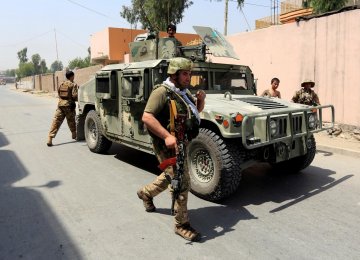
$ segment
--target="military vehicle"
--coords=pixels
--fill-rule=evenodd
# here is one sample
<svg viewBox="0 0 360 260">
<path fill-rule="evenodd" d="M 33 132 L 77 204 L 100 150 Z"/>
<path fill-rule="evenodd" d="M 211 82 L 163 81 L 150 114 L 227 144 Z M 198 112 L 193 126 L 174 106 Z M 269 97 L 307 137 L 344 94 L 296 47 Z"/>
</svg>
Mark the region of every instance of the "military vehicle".
<svg viewBox="0 0 360 260">
<path fill-rule="evenodd" d="M 198 196 L 211 201 L 218 201 L 231 195 L 238 188 L 243 170 L 257 162 L 268 162 L 279 170 L 291 173 L 300 171 L 310 165 L 314 158 L 316 150 L 316 144 L 313 133 L 333 127 L 334 117 L 334 108 L 330 105 L 313 107 L 289 102 L 281 99 L 260 97 L 256 96 L 257 91 L 253 73 L 249 67 L 241 65 L 212 63 L 207 60 L 207 55 L 210 51 L 214 56 L 237 57 L 232 48 L 222 35 L 215 30 L 205 27 L 193 27 L 204 41 L 201 45 L 193 46 L 177 47 L 174 38 L 154 38 L 130 43 L 131 54 L 131 63 L 107 65 L 95 74 L 95 78 L 79 88 L 78 127 L 78 139 L 85 138 L 89 149 L 96 153 L 105 153 L 114 141 L 144 152 L 152 153 L 151 139 L 141 120 L 144 108 L 153 87 L 166 79 L 169 59 L 175 56 L 187 57 L 194 61 L 190 90 L 195 93 L 199 89 L 205 90 L 207 94 L 205 109 L 201 113 L 201 122 L 199 135 L 188 146 L 188 162 L 191 179 L 191 191 Z M 332 123 L 324 128 L 322 120 L 324 112 L 331 114 Z"/>
</svg>

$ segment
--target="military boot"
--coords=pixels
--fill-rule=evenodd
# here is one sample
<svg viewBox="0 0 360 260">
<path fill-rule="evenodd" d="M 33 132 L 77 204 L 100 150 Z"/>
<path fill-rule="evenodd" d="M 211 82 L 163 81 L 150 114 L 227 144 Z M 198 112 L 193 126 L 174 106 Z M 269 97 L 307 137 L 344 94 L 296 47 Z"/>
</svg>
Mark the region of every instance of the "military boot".
<svg viewBox="0 0 360 260">
<path fill-rule="evenodd" d="M 175 233 L 187 240 L 195 242 L 200 240 L 202 235 L 190 226 L 190 223 L 186 223 L 184 224 L 175 226 Z"/>
<path fill-rule="evenodd" d="M 76 140 L 77 137 L 76 132 L 72 132 L 72 139 Z"/>
<path fill-rule="evenodd" d="M 139 198 L 139 199 L 143 200 L 143 204 L 147 212 L 153 212 L 157 209 L 156 208 L 153 203 L 153 199 L 149 197 L 144 193 L 142 189 L 141 189 L 137 191 L 137 195 Z"/>
<path fill-rule="evenodd" d="M 53 137 L 49 136 L 48 138 L 47 145 L 48 146 L 50 147 L 53 146 L 52 141 Z"/>
</svg>

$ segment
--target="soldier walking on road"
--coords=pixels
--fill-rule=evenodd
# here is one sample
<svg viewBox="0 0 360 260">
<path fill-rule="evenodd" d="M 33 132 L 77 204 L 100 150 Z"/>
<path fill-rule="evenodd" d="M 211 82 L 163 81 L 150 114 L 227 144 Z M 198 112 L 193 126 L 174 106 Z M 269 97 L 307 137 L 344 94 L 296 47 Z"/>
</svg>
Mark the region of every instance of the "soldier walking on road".
<svg viewBox="0 0 360 260">
<path fill-rule="evenodd" d="M 192 62 L 187 59 L 178 57 L 171 59 L 167 72 L 169 76 L 162 84 L 155 86 L 146 105 L 142 120 L 148 129 L 153 140 L 153 148 L 160 164 L 179 153 L 180 149 L 179 142 L 181 134 L 180 129 L 187 129 L 185 134 L 190 137 L 189 139 L 193 138 L 197 135 L 200 121 L 199 113 L 203 110 L 205 103 L 205 98 L 206 94 L 203 90 L 199 90 L 196 95 L 196 101 L 187 89 L 190 83 Z M 184 164 L 181 182 L 179 192 L 179 196 L 174 197 L 175 233 L 188 240 L 193 241 L 199 241 L 202 235 L 190 226 L 187 208 L 188 194 L 190 187 L 190 178 L 188 169 L 186 165 L 186 154 L 183 159 Z M 137 193 L 138 197 L 143 201 L 146 212 L 154 212 L 156 209 L 153 203 L 153 198 L 160 193 L 168 188 L 169 184 L 174 180 L 174 176 L 178 173 L 173 166 L 168 166 L 153 182 L 140 189 Z M 173 114 L 171 110 L 174 106 L 177 111 L 177 115 L 186 115 L 186 128 L 184 120 L 180 122 L 175 119 L 175 124 L 171 119 Z M 171 185 L 170 190 L 174 196 L 174 190 Z M 177 156 L 177 163 L 180 163 Z M 186 148 L 181 151 L 187 151 Z M 174 128 L 170 126 L 174 124 Z"/>
<path fill-rule="evenodd" d="M 75 121 L 76 111 L 75 112 L 76 105 L 75 101 L 79 100 L 78 99 L 78 85 L 74 81 L 75 76 L 73 71 L 67 71 L 66 76 L 67 80 L 62 83 L 61 84 L 58 89 L 58 93 L 59 99 L 58 104 L 50 130 L 48 137 L 47 145 L 52 147 L 52 140 L 56 135 L 59 129 L 65 118 L 66 118 L 69 127 L 72 134 L 72 139 L 76 139 L 76 125 Z"/>
</svg>

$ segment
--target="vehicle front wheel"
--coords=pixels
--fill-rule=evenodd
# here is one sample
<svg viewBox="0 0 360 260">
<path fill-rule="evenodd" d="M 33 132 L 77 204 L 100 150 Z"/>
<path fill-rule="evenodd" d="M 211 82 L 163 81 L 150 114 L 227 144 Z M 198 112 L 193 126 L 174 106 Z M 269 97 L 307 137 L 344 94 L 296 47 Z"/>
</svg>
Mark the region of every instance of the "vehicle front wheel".
<svg viewBox="0 0 360 260">
<path fill-rule="evenodd" d="M 241 170 L 240 165 L 242 160 L 240 151 L 242 150 L 241 147 L 237 147 L 233 142 L 227 142 L 214 132 L 208 129 L 201 128 L 197 137 L 191 141 L 188 147 L 188 164 L 191 182 L 191 192 L 200 197 L 210 201 L 218 201 L 229 196 L 235 192 L 239 185 L 241 178 Z"/>
<path fill-rule="evenodd" d="M 112 142 L 107 139 L 103 134 L 103 130 L 100 118 L 96 112 L 96 111 L 92 110 L 88 112 L 88 113 L 85 120 L 85 138 L 88 146 L 90 150 L 91 151 L 95 153 L 103 153 L 107 152 L 110 148 L 112 144 Z"/>
</svg>

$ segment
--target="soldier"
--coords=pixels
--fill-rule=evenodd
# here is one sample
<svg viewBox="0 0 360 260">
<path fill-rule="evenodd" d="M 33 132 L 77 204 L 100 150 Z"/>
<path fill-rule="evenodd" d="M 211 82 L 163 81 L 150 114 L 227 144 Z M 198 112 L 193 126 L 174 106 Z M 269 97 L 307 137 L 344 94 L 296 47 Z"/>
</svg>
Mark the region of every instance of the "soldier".
<svg viewBox="0 0 360 260">
<path fill-rule="evenodd" d="M 179 114 L 185 114 L 192 123 L 193 132 L 187 132 L 188 136 L 196 137 L 200 121 L 199 113 L 204 109 L 206 92 L 199 90 L 196 94 L 196 101 L 187 89 L 190 83 L 192 62 L 184 58 L 178 57 L 171 60 L 167 72 L 169 76 L 162 84 L 155 86 L 150 96 L 144 111 L 142 120 L 148 129 L 153 140 L 153 149 L 160 163 L 169 158 L 172 158 L 178 151 L 177 139 L 178 133 L 174 136 L 170 133 L 169 124 L 171 114 L 169 107 L 169 100 L 175 100 L 178 115 Z M 202 235 L 190 226 L 187 208 L 188 193 L 190 188 L 190 176 L 184 159 L 184 169 L 180 193 L 174 204 L 175 233 L 188 240 L 193 241 L 199 241 Z M 137 193 L 138 197 L 142 200 L 146 211 L 151 212 L 155 211 L 156 209 L 153 203 L 153 198 L 164 190 L 166 190 L 175 174 L 172 166 L 169 166 L 151 183 L 140 189 Z"/>
<path fill-rule="evenodd" d="M 316 106 L 320 104 L 318 96 L 311 88 L 312 88 L 315 86 L 315 82 L 314 82 L 311 80 L 306 80 L 301 83 L 301 86 L 303 88 L 296 92 L 292 98 L 292 102 L 297 103 L 308 105 Z"/>
<path fill-rule="evenodd" d="M 167 26 L 167 30 L 168 36 L 169 38 L 173 38 L 177 41 L 176 42 L 177 47 L 182 46 L 182 43 L 178 40 L 175 38 L 176 30 L 176 25 L 172 24 L 170 24 Z"/>
<path fill-rule="evenodd" d="M 271 87 L 263 92 L 261 95 L 263 97 L 276 97 L 281 98 L 280 90 L 279 92 L 277 89 L 279 86 L 280 80 L 276 77 L 271 80 Z"/>
<path fill-rule="evenodd" d="M 78 99 L 78 85 L 74 81 L 74 72 L 70 71 L 66 71 L 66 76 L 67 80 L 62 83 L 61 84 L 58 89 L 58 93 L 59 99 L 58 104 L 50 130 L 48 137 L 47 146 L 52 146 L 52 140 L 56 135 L 61 125 L 66 117 L 68 125 L 72 134 L 72 139 L 76 139 L 76 125 L 75 121 L 76 111 L 75 112 L 76 105 L 75 101 L 79 100 Z"/>
</svg>

